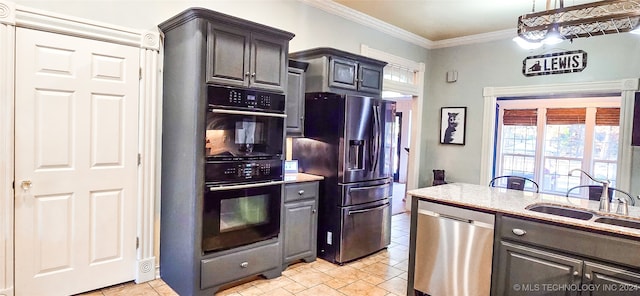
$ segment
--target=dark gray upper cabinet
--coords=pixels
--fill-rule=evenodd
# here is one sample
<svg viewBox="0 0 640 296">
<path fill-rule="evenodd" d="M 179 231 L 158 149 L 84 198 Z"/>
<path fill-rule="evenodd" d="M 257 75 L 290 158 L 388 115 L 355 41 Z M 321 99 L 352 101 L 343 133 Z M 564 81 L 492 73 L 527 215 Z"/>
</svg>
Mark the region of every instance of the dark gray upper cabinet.
<svg viewBox="0 0 640 296">
<path fill-rule="evenodd" d="M 241 28 L 213 21 L 209 21 L 207 32 L 207 57 L 206 78 L 208 83 L 257 88 L 279 92 L 283 92 L 286 86 L 287 72 L 287 55 L 289 39 L 283 38 L 266 33 L 253 32 L 249 29 Z"/>
<path fill-rule="evenodd" d="M 286 97 L 286 112 L 287 116 L 286 121 L 286 128 L 287 136 L 304 136 L 304 116 L 305 72 L 308 66 L 308 63 L 293 60 L 289 60 L 288 77 Z"/>
<path fill-rule="evenodd" d="M 306 61 L 310 64 L 307 73 L 306 92 L 361 93 L 380 95 L 382 90 L 383 72 L 386 62 L 381 61 L 339 50 L 331 48 L 316 48 L 288 54 L 290 58 Z"/>
</svg>

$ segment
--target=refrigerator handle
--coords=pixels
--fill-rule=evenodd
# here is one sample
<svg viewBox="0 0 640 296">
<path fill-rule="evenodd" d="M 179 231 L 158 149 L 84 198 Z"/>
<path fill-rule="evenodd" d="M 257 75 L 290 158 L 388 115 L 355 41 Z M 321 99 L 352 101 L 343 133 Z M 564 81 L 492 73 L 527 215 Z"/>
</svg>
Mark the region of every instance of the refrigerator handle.
<svg viewBox="0 0 640 296">
<path fill-rule="evenodd" d="M 377 168 L 380 156 L 380 153 L 382 150 L 381 144 L 382 146 L 381 128 L 380 107 L 381 106 L 377 105 L 373 108 L 375 108 L 374 116 L 375 120 L 375 127 L 376 131 L 375 132 L 376 150 L 374 155 L 375 159 L 375 162 L 373 166 L 373 168 L 374 172 Z"/>
<path fill-rule="evenodd" d="M 372 110 L 373 116 L 371 123 L 371 135 L 368 141 L 369 151 L 368 150 L 369 168 L 369 172 L 373 172 L 374 170 L 375 156 L 377 152 L 376 151 L 376 112 L 375 105 L 371 106 Z"/>
</svg>

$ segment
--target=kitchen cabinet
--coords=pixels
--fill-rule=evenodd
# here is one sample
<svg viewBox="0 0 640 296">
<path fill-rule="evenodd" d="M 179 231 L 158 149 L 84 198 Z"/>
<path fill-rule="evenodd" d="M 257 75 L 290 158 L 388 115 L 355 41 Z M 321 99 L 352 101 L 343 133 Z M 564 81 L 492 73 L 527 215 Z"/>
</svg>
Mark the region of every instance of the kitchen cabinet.
<svg viewBox="0 0 640 296">
<path fill-rule="evenodd" d="M 279 92 L 284 92 L 286 86 L 287 72 L 287 56 L 289 39 L 274 34 L 255 32 L 251 29 L 216 21 L 209 21 L 207 25 L 207 37 L 206 82 L 244 87 L 259 88 Z"/>
<path fill-rule="evenodd" d="M 241 86 L 253 89 L 259 88 L 285 94 L 288 41 L 294 34 L 202 8 L 190 8 L 158 25 L 164 34 L 163 101 L 163 123 L 160 241 L 160 275 L 167 284 L 180 295 L 212 295 L 222 286 L 247 277 L 262 275 L 268 278 L 280 276 L 282 267 L 282 246 L 281 235 L 246 245 L 218 251 L 206 252 L 203 243 L 205 184 L 206 149 L 205 145 L 208 104 L 207 91 L 211 84 L 233 87 Z M 254 77 L 244 75 L 248 72 L 256 73 Z M 283 208 L 280 202 L 276 208 Z"/>
<path fill-rule="evenodd" d="M 304 114 L 305 92 L 305 72 L 308 66 L 308 63 L 294 60 L 289 60 L 288 77 L 286 97 L 286 112 L 287 116 L 286 121 L 286 130 L 287 136 L 296 136 L 300 137 L 304 136 Z"/>
<path fill-rule="evenodd" d="M 290 58 L 301 60 L 309 62 L 309 70 L 307 71 L 306 92 L 326 92 L 380 95 L 382 91 L 383 72 L 386 62 L 381 61 L 339 50 L 331 48 L 317 48 L 288 54 Z"/>
<path fill-rule="evenodd" d="M 636 256 L 640 243 L 636 240 L 628 239 L 601 233 L 597 233 L 534 221 L 511 217 L 501 217 L 498 221 L 499 232 L 496 262 L 494 260 L 492 295 L 588 295 L 617 295 L 626 289 L 636 293 L 640 292 L 640 260 Z M 591 291 L 580 291 L 587 289 Z"/>
<path fill-rule="evenodd" d="M 319 190 L 319 182 L 315 181 L 314 182 L 294 183 L 285 184 L 285 197 L 283 209 L 283 269 L 289 264 L 301 260 L 307 262 L 311 262 L 316 259 L 317 241 L 317 209 Z"/>
</svg>

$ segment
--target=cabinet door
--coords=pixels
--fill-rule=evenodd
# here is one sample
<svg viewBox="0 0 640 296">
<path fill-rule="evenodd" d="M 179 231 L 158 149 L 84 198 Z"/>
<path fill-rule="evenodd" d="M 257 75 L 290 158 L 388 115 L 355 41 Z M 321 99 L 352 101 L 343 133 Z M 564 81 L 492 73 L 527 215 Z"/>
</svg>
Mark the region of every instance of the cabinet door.
<svg viewBox="0 0 640 296">
<path fill-rule="evenodd" d="M 360 91 L 372 93 L 380 94 L 382 90 L 383 68 L 360 63 L 359 67 L 359 71 L 358 88 Z"/>
<path fill-rule="evenodd" d="M 566 291 L 571 289 L 558 289 L 556 285 L 560 285 L 565 286 L 579 283 L 582 273 L 582 260 L 565 256 L 558 254 L 504 241 L 500 241 L 499 252 L 499 264 L 497 269 L 496 284 L 496 295 L 577 295 L 577 291 Z"/>
<path fill-rule="evenodd" d="M 250 86 L 280 92 L 284 92 L 286 84 L 287 74 L 287 62 L 288 42 L 279 39 L 275 39 L 271 36 L 253 33 L 251 43 L 251 59 Z"/>
<path fill-rule="evenodd" d="M 329 68 L 329 87 L 337 87 L 347 89 L 356 90 L 358 85 L 357 80 L 357 68 L 358 64 L 354 61 L 340 58 L 330 57 Z"/>
<path fill-rule="evenodd" d="M 284 262 L 288 263 L 300 259 L 306 259 L 311 262 L 316 257 L 316 241 L 315 239 L 317 219 L 316 210 L 316 201 L 312 199 L 296 202 L 292 202 L 284 204 Z"/>
<path fill-rule="evenodd" d="M 288 77 L 286 99 L 286 112 L 287 116 L 286 121 L 286 130 L 288 135 L 303 136 L 304 120 L 304 91 L 305 87 L 304 72 L 302 69 L 294 68 L 289 68 L 288 73 Z"/>
<path fill-rule="evenodd" d="M 244 86 L 248 86 L 250 71 L 249 56 L 250 52 L 248 47 L 250 40 L 250 33 L 247 31 L 221 25 L 209 23 L 207 37 L 207 56 L 206 77 L 207 83 L 218 83 L 227 85 Z"/>
<path fill-rule="evenodd" d="M 640 294 L 640 273 L 634 272 L 621 268 L 590 262 L 585 262 L 585 266 L 583 283 L 586 284 L 591 288 L 588 295 L 613 295 L 636 295 Z"/>
</svg>

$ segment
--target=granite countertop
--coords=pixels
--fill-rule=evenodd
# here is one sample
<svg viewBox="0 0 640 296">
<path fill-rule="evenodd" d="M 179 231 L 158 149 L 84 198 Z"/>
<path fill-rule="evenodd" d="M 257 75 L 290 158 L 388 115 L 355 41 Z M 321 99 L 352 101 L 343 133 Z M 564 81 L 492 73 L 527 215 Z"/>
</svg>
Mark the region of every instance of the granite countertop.
<svg viewBox="0 0 640 296">
<path fill-rule="evenodd" d="M 612 213 L 608 214 L 598 212 L 599 202 L 585 199 L 522 191 L 471 184 L 461 183 L 450 183 L 442 185 L 410 190 L 406 193 L 421 199 L 437 201 L 444 204 L 464 206 L 468 208 L 477 209 L 495 213 L 501 213 L 524 217 L 532 218 L 584 228 L 625 235 L 640 238 L 640 230 L 631 228 L 594 222 L 595 218 L 603 216 L 612 217 L 623 217 L 624 219 L 640 221 L 640 206 L 629 206 L 629 216 L 614 215 L 618 203 L 611 203 L 611 209 Z M 568 207 L 591 211 L 595 214 L 594 218 L 585 221 L 577 219 L 527 210 L 527 205 L 540 204 L 562 205 Z"/>
<path fill-rule="evenodd" d="M 304 173 L 298 173 L 296 174 L 285 174 L 285 175 L 284 179 L 285 183 L 299 183 L 303 182 L 320 181 L 324 179 L 324 177 L 322 176 L 315 175 Z"/>
</svg>

